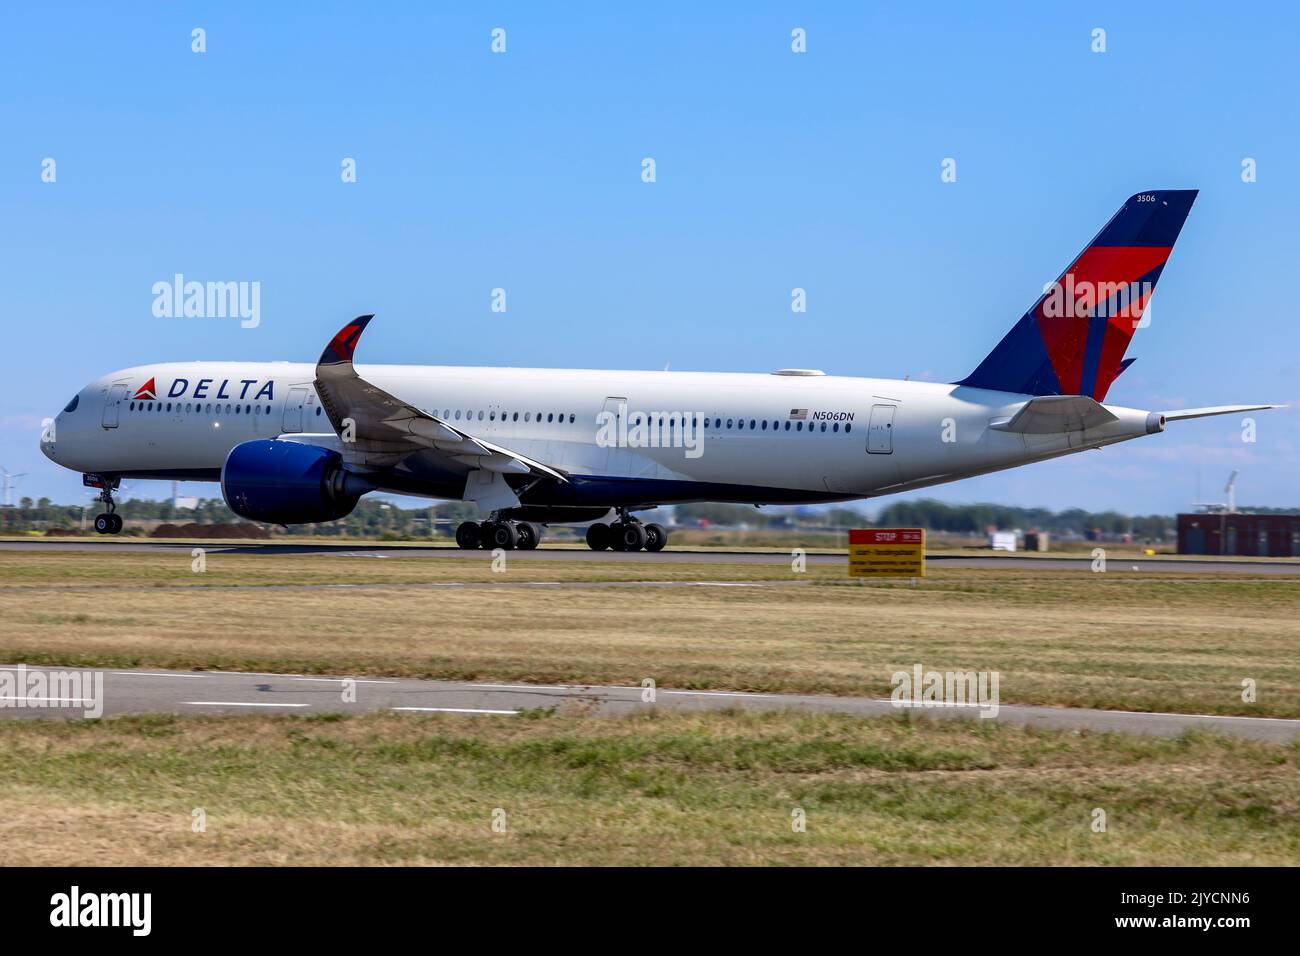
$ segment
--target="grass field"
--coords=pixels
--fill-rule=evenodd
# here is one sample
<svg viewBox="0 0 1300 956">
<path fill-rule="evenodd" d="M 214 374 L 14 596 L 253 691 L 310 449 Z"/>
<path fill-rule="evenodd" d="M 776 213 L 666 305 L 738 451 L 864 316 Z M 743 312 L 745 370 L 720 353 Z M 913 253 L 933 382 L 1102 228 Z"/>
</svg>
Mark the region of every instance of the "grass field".
<svg viewBox="0 0 1300 956">
<path fill-rule="evenodd" d="M 919 663 L 932 670 L 997 670 L 1002 703 L 1300 717 L 1300 581 L 1284 576 L 1131 571 L 1120 561 L 1102 575 L 1080 570 L 937 569 L 921 586 L 850 584 L 840 568 L 811 566 L 804 575 L 779 565 L 516 561 L 494 574 L 488 557 L 375 559 L 334 555 L 208 556 L 206 573 L 193 573 L 188 549 L 173 554 L 0 552 L 0 659 L 50 665 L 179 667 L 524 681 L 636 684 L 648 676 L 664 687 L 888 696 L 890 674 Z M 768 583 L 766 587 L 635 587 L 645 581 Z M 1257 701 L 1242 702 L 1242 680 L 1256 681 Z M 520 589 L 524 582 L 555 582 L 553 589 Z"/>
<path fill-rule="evenodd" d="M 121 718 L 100 722 L 0 721 L 0 832 L 9 865 L 80 864 L 753 864 L 1293 864 L 1300 855 L 1300 749 L 1190 735 L 1177 740 L 1038 732 L 1008 726 L 892 717 L 867 720 L 825 715 L 711 713 L 605 718 L 532 715 L 515 718 L 368 716 L 348 718 Z M 192 832 L 193 810 L 206 814 L 206 832 Z M 796 809 L 805 812 L 806 833 L 792 829 Z M 1092 832 L 1097 809 L 1105 811 L 1105 832 Z"/>
</svg>

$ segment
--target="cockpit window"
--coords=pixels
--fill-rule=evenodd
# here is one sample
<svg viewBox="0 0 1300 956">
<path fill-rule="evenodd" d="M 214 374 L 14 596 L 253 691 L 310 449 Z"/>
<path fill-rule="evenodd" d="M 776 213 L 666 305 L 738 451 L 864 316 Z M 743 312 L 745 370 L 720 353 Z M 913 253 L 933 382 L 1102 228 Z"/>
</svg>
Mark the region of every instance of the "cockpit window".
<svg viewBox="0 0 1300 956">
<path fill-rule="evenodd" d="M 64 411 L 66 413 L 71 413 L 77 408 L 79 401 L 79 394 L 73 397 L 69 403 L 65 406 Z"/>
</svg>

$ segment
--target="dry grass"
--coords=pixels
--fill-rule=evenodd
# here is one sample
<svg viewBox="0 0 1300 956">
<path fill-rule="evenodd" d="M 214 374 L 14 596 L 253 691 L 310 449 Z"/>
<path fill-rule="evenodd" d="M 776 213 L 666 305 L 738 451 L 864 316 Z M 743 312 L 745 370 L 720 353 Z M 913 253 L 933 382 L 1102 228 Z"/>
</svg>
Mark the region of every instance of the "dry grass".
<svg viewBox="0 0 1300 956">
<path fill-rule="evenodd" d="M 655 864 L 1291 864 L 1300 856 L 1300 750 L 1194 735 L 1175 740 L 1050 733 L 982 724 L 887 718 L 868 720 L 826 715 L 710 713 L 606 718 L 540 716 L 509 718 L 363 716 L 349 719 L 149 717 L 85 723 L 0 722 L 0 834 L 10 864 Z M 195 807 L 206 812 L 207 832 L 190 830 Z M 1106 833 L 1091 831 L 1096 807 L 1106 811 Z M 794 809 L 806 812 L 807 832 L 791 829 Z M 505 811 L 506 833 L 492 832 L 492 814 Z"/>
<path fill-rule="evenodd" d="M 211 668 L 524 681 L 635 684 L 649 676 L 666 687 L 888 695 L 890 674 L 919 662 L 931 669 L 999 670 L 1002 702 L 1249 715 L 1300 716 L 1300 585 L 1288 577 L 1165 572 L 939 569 L 919 587 L 849 584 L 840 569 L 815 567 L 797 576 L 785 566 L 515 561 L 503 575 L 491 572 L 488 556 L 452 559 L 209 555 L 206 574 L 192 573 L 188 549 L 173 554 L 0 552 L 0 659 L 38 664 Z M 636 587 L 638 581 L 772 582 L 763 588 Z M 1241 701 L 1241 681 L 1257 682 L 1258 702 Z M 529 581 L 561 583 L 551 590 L 515 587 Z M 624 582 L 628 587 L 591 587 L 602 582 Z M 492 587 L 429 587 L 461 583 Z"/>
</svg>

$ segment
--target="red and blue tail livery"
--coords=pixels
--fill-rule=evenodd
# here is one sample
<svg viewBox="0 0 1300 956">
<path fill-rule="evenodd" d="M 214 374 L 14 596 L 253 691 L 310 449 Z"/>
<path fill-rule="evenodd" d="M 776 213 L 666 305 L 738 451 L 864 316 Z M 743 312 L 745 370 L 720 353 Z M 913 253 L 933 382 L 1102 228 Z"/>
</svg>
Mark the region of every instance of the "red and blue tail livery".
<svg viewBox="0 0 1300 956">
<path fill-rule="evenodd" d="M 1161 190 L 1138 193 L 1131 197 L 968 378 L 955 384 L 978 388 L 1034 395 L 1084 395 L 1102 402 L 1114 380 L 1134 361 L 1123 357 L 1197 195 L 1197 190 Z"/>
</svg>

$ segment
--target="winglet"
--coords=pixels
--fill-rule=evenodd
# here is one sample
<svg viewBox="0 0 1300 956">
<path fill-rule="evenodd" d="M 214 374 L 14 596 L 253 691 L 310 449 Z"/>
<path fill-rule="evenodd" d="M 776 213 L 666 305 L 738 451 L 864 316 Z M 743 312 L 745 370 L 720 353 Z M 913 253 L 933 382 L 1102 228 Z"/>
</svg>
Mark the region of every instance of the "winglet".
<svg viewBox="0 0 1300 956">
<path fill-rule="evenodd" d="M 370 314 L 360 316 L 347 324 L 333 337 L 324 350 L 317 365 L 352 364 L 353 355 L 362 333 L 374 316 Z"/>
</svg>

